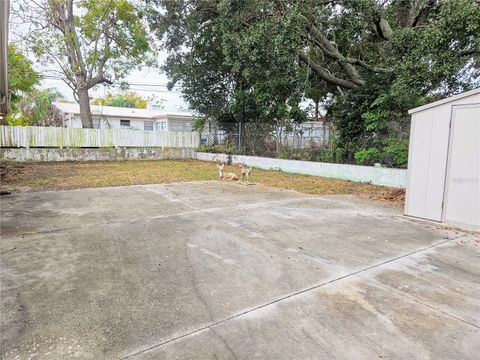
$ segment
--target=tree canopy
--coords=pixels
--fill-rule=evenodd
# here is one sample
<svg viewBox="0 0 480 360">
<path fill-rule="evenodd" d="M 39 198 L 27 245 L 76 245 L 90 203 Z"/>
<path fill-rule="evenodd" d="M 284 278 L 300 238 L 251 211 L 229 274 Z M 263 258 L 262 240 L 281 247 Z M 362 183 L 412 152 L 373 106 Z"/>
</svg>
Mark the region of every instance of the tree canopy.
<svg viewBox="0 0 480 360">
<path fill-rule="evenodd" d="M 116 93 L 108 92 L 104 98 L 100 97 L 95 99 L 92 103 L 96 105 L 112 106 L 116 107 L 137 108 L 143 109 L 147 108 L 147 100 L 143 98 L 134 91 L 128 91 Z"/>
<path fill-rule="evenodd" d="M 40 0 L 35 2 L 24 0 L 17 7 L 15 12 L 29 27 L 27 32 L 21 35 L 41 61 L 45 64 L 55 64 L 55 76 L 60 76 L 73 91 L 75 99 L 79 102 L 83 127 L 93 127 L 89 104 L 89 89 L 101 84 L 110 84 L 121 79 L 135 67 L 149 62 L 152 48 L 148 31 L 143 20 L 144 7 L 139 3 L 128 0 Z"/>
<path fill-rule="evenodd" d="M 391 1 L 357 0 L 353 1 L 279 0 L 262 1 L 250 0 L 185 0 L 172 2 L 167 0 L 151 0 L 165 9 L 150 18 L 153 27 L 164 41 L 171 54 L 165 68 L 173 82 L 181 81 L 186 91 L 187 98 L 196 105 L 199 88 L 213 90 L 212 98 L 221 96 L 224 101 L 233 103 L 244 98 L 245 93 L 252 94 L 255 101 L 278 104 L 278 100 L 286 100 L 281 94 L 286 90 L 289 100 L 305 93 L 305 84 L 314 81 L 313 87 L 330 91 L 351 89 L 359 91 L 380 78 L 389 78 L 389 83 L 397 88 L 424 93 L 438 89 L 448 92 L 455 91 L 470 84 L 473 75 L 479 76 L 475 68 L 480 50 L 480 7 L 475 0 L 418 1 L 408 0 Z"/>
<path fill-rule="evenodd" d="M 63 97 L 62 95 L 56 88 L 36 89 L 23 94 L 16 103 L 15 110 L 10 113 L 7 117 L 7 121 L 9 125 L 36 126 L 62 126 L 62 120 L 57 109 L 51 103 Z"/>
<path fill-rule="evenodd" d="M 171 80 L 171 84 L 181 83 L 184 94 L 192 108 L 207 116 L 223 122 L 270 122 L 285 119 L 300 121 L 306 117 L 301 101 L 310 98 L 317 102 L 322 101 L 339 130 L 342 146 L 354 148 L 392 120 L 406 119 L 406 110 L 422 103 L 430 96 L 443 96 L 467 89 L 479 82 L 480 26 L 480 4 L 474 0 L 333 0 L 329 1 L 307 0 L 191 0 L 149 0 L 161 7 L 161 11 L 149 14 L 150 24 L 170 54 L 164 68 Z M 353 157 L 354 149 L 348 156 Z"/>
<path fill-rule="evenodd" d="M 8 82 L 11 101 L 11 106 L 14 108 L 22 93 L 24 94 L 32 92 L 42 79 L 40 75 L 33 67 L 33 63 L 25 55 L 18 51 L 15 45 L 9 43 L 8 48 L 8 58 L 7 62 L 8 66 Z"/>
</svg>

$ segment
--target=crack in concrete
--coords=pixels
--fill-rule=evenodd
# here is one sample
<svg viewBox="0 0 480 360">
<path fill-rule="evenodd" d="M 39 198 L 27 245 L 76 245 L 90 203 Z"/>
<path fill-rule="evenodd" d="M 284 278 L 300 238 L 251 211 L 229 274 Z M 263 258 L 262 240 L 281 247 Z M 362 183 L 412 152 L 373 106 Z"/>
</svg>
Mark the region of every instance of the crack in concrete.
<svg viewBox="0 0 480 360">
<path fill-rule="evenodd" d="M 415 298 L 407 295 L 403 293 L 396 289 L 387 287 L 386 286 L 382 284 L 377 284 L 381 287 L 386 291 L 394 293 L 403 298 L 412 301 L 437 312 L 469 325 L 478 329 L 480 329 L 480 326 L 463 319 L 438 308 L 434 307 Z"/>
<path fill-rule="evenodd" d="M 275 304 L 301 295 L 312 291 L 322 287 L 354 276 L 372 269 L 377 268 L 390 263 L 440 246 L 452 240 L 450 239 L 440 241 L 428 246 L 416 250 L 364 268 L 306 288 L 301 290 L 296 291 L 252 308 L 244 310 L 228 317 L 205 325 L 175 337 L 161 341 L 158 343 L 124 356 L 119 359 L 122 360 L 129 359 L 161 347 L 168 344 L 200 333 L 211 329 L 217 326 L 243 316 Z M 478 327 L 454 316 L 451 317 L 453 318 L 478 328 Z M 433 310 L 438 310 L 432 307 L 429 307 Z"/>
<path fill-rule="evenodd" d="M 213 315 L 211 310 L 207 302 L 201 293 L 201 292 L 198 285 L 197 278 L 196 280 L 195 268 L 189 258 L 188 253 L 187 245 L 187 241 L 185 241 L 184 246 L 184 256 L 189 268 L 191 269 L 191 278 L 194 291 L 197 296 L 197 297 L 204 306 L 208 314 L 211 321 L 213 321 Z"/>
<path fill-rule="evenodd" d="M 37 231 L 27 232 L 20 232 L 15 234 L 3 236 L 6 238 L 14 238 L 18 236 L 27 235 L 46 234 L 55 233 L 67 230 L 85 229 L 93 227 L 108 225 L 123 224 L 144 223 L 150 220 L 165 219 L 176 217 L 192 216 L 198 214 L 223 213 L 242 210 L 247 210 L 256 208 L 267 207 L 272 205 L 293 202 L 297 202 L 307 200 L 319 200 L 324 201 L 324 199 L 317 197 L 307 197 L 305 198 L 296 198 L 261 202 L 224 207 L 216 207 L 204 209 L 198 209 L 171 214 L 158 215 L 154 216 L 144 216 L 140 218 L 115 220 L 84 225 L 61 228 L 57 229 Z"/>
<path fill-rule="evenodd" d="M 236 354 L 231 347 L 230 347 L 225 338 L 224 338 L 219 334 L 216 332 L 214 328 L 211 328 L 212 333 L 218 337 L 222 342 L 226 348 L 230 353 L 233 357 L 234 359 L 238 359 L 237 355 Z"/>
</svg>

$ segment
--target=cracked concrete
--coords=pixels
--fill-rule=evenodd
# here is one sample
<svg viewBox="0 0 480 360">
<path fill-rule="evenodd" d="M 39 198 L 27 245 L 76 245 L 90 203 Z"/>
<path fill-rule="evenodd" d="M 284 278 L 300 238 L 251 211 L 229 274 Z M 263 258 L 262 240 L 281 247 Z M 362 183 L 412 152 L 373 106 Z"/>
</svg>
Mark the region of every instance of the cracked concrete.
<svg viewBox="0 0 480 360">
<path fill-rule="evenodd" d="M 49 358 L 134 359 L 372 359 L 476 359 L 480 349 L 480 240 L 474 235 L 404 220 L 397 209 L 378 203 L 342 196 L 318 197 L 254 186 L 213 182 L 194 182 L 168 185 L 154 185 L 17 194 L 1 198 L 1 355 L 5 359 Z"/>
</svg>

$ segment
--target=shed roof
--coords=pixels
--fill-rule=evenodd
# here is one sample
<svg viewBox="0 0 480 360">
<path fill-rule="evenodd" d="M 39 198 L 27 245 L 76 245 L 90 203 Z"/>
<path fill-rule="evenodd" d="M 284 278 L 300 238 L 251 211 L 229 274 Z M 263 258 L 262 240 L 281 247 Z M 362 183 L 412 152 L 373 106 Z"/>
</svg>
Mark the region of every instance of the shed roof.
<svg viewBox="0 0 480 360">
<path fill-rule="evenodd" d="M 434 107 L 445 104 L 451 102 L 459 100 L 463 98 L 468 97 L 475 95 L 480 94 L 480 88 L 477 88 L 472 90 L 443 99 L 415 108 L 409 110 L 408 113 L 411 114 L 425 110 Z"/>
</svg>

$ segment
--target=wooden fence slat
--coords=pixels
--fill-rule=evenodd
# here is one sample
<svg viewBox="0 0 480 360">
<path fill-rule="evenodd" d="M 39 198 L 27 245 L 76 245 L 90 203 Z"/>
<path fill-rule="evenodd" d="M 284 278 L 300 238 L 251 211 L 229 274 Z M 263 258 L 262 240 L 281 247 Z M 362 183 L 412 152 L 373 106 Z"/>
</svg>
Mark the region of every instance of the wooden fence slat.
<svg viewBox="0 0 480 360">
<path fill-rule="evenodd" d="M 199 133 L 193 132 L 146 131 L 141 130 L 125 129 L 90 129 L 76 128 L 42 127 L 4 126 L 0 126 L 0 147 L 46 147 L 61 148 L 65 147 L 74 148 L 121 147 L 179 147 L 198 148 L 200 141 Z"/>
</svg>

